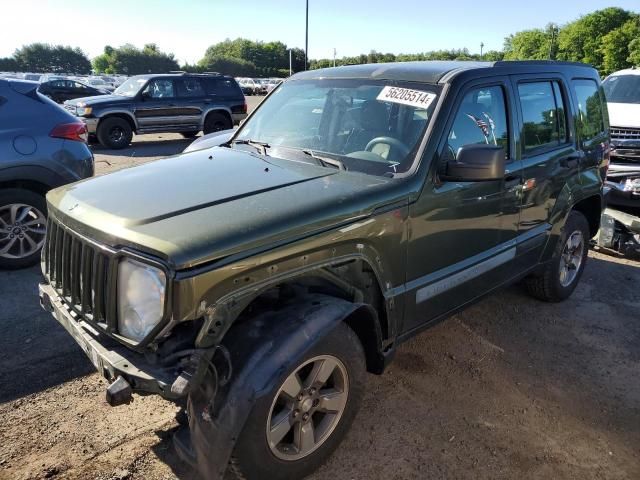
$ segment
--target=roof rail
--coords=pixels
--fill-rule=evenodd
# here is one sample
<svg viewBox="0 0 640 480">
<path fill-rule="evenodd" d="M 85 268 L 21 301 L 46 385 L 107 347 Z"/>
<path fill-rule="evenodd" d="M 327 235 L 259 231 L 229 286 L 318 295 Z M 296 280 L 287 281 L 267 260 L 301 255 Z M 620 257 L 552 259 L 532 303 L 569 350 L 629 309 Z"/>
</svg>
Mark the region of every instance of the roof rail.
<svg viewBox="0 0 640 480">
<path fill-rule="evenodd" d="M 562 65 L 571 66 L 592 67 L 592 65 L 580 62 L 563 61 L 549 60 L 503 60 L 494 62 L 494 66 L 505 66 L 517 64 L 522 65 Z"/>
<path fill-rule="evenodd" d="M 176 71 L 171 71 L 168 73 L 173 74 L 185 74 L 188 72 L 184 71 L 178 70 Z"/>
<path fill-rule="evenodd" d="M 203 72 L 203 74 L 210 75 L 222 75 L 218 72 Z"/>
</svg>

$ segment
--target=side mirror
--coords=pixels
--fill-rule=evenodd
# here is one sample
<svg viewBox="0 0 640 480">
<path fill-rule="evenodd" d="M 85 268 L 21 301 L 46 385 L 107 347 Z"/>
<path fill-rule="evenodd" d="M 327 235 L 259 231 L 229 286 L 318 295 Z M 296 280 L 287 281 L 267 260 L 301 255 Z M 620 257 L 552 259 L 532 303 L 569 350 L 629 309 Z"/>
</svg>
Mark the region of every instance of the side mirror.
<svg viewBox="0 0 640 480">
<path fill-rule="evenodd" d="M 151 96 L 149 91 L 143 91 L 140 95 L 141 100 L 143 101 L 147 100 L 152 97 Z"/>
<path fill-rule="evenodd" d="M 471 144 L 460 147 L 458 151 L 456 160 L 452 161 L 447 164 L 446 173 L 442 180 L 461 181 L 483 181 L 498 180 L 503 178 L 505 174 L 505 164 L 506 154 L 504 148 L 495 145 L 479 144 Z"/>
</svg>

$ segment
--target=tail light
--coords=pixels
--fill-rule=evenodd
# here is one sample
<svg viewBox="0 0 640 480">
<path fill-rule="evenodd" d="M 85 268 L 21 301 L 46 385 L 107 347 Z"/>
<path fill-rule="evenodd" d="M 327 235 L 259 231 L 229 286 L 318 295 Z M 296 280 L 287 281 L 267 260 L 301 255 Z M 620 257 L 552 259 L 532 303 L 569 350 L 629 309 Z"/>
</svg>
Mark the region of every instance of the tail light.
<svg viewBox="0 0 640 480">
<path fill-rule="evenodd" d="M 245 103 L 243 105 L 242 113 L 246 114 L 248 110 L 248 106 L 245 100 Z"/>
<path fill-rule="evenodd" d="M 49 135 L 50 137 L 82 142 L 87 143 L 88 139 L 88 131 L 86 125 L 80 122 L 60 124 L 53 128 Z"/>
</svg>

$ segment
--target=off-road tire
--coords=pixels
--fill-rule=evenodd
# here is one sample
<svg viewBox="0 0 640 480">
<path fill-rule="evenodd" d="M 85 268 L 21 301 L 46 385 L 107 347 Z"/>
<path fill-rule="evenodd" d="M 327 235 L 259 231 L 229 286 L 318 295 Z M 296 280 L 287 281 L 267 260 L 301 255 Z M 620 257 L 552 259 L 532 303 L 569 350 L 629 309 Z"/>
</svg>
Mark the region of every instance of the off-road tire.
<svg viewBox="0 0 640 480">
<path fill-rule="evenodd" d="M 559 302 L 565 300 L 572 294 L 580 280 L 582 274 L 587 260 L 588 252 L 588 241 L 591 237 L 588 222 L 583 214 L 577 211 L 571 211 L 563 229 L 552 259 L 544 265 L 542 271 L 530 276 L 525 279 L 525 284 L 530 295 L 538 299 L 549 302 Z M 574 279 L 569 285 L 563 286 L 560 281 L 560 267 L 562 252 L 567 240 L 572 233 L 577 231 L 580 231 L 584 240 L 584 247 L 582 253 L 582 260 Z"/>
<path fill-rule="evenodd" d="M 46 218 L 47 214 L 47 208 L 46 201 L 43 195 L 37 193 L 29 190 L 17 188 L 10 188 L 8 189 L 0 190 L 0 210 L 4 205 L 15 204 L 24 204 L 37 208 Z M 29 255 L 21 258 L 6 258 L 0 255 L 0 269 L 16 269 L 25 268 L 37 264 L 40 260 L 41 252 L 41 248 Z M 0 243 L 0 248 L 5 244 Z"/>
<path fill-rule="evenodd" d="M 204 135 L 218 131 L 230 129 L 232 128 L 232 124 L 228 117 L 221 113 L 213 112 L 208 114 L 205 120 L 203 131 Z"/>
<path fill-rule="evenodd" d="M 114 149 L 122 149 L 127 147 L 131 142 L 133 134 L 131 126 L 127 120 L 119 117 L 109 117 L 99 122 L 97 129 L 97 137 L 101 145 L 107 148 Z"/>
<path fill-rule="evenodd" d="M 230 461 L 229 470 L 236 478 L 244 480 L 285 480 L 303 478 L 319 468 L 337 447 L 349 429 L 359 408 L 364 391 L 365 369 L 365 358 L 362 346 L 356 334 L 343 322 L 326 337 L 296 361 L 294 367 L 282 374 L 274 389 L 255 404 L 239 437 Z M 304 457 L 293 461 L 280 459 L 273 454 L 267 442 L 266 427 L 274 398 L 285 379 L 300 366 L 310 359 L 321 355 L 330 355 L 338 358 L 346 368 L 349 379 L 349 390 L 347 402 L 342 415 L 333 431 L 319 447 Z"/>
</svg>

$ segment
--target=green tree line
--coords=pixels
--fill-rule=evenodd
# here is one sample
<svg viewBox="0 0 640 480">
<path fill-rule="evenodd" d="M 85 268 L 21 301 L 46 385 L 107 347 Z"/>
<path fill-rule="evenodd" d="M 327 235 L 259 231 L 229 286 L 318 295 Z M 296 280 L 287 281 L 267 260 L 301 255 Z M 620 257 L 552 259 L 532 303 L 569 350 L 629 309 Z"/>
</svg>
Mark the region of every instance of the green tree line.
<svg viewBox="0 0 640 480">
<path fill-rule="evenodd" d="M 564 25 L 549 23 L 546 27 L 520 31 L 505 38 L 503 50 L 472 54 L 467 48 L 405 54 L 381 53 L 373 50 L 366 54 L 335 59 L 336 65 L 427 60 L 539 60 L 543 59 L 576 61 L 592 64 L 603 75 L 635 65 L 640 67 L 640 14 L 619 8 L 611 7 L 590 13 Z M 211 45 L 207 48 L 202 59 L 195 64 L 179 65 L 173 54 L 160 51 L 156 44 L 147 44 L 141 49 L 129 44 L 118 47 L 105 46 L 104 52 L 91 61 L 80 49 L 67 46 L 37 43 L 19 48 L 12 57 L 0 58 L 0 71 L 52 72 L 85 74 L 90 72 L 133 75 L 143 73 L 162 73 L 174 70 L 183 70 L 197 72 L 215 71 L 236 76 L 288 76 L 290 63 L 290 50 L 282 41 L 262 42 L 239 38 Z M 297 48 L 291 48 L 291 66 L 294 72 L 305 70 L 304 50 Z M 310 59 L 309 68 L 313 69 L 333 66 L 334 59 Z"/>
</svg>

